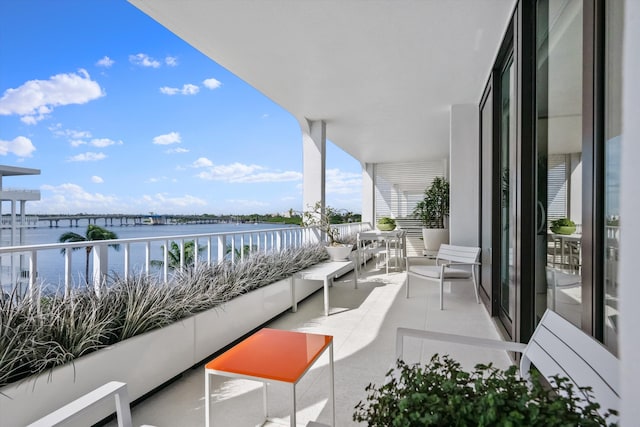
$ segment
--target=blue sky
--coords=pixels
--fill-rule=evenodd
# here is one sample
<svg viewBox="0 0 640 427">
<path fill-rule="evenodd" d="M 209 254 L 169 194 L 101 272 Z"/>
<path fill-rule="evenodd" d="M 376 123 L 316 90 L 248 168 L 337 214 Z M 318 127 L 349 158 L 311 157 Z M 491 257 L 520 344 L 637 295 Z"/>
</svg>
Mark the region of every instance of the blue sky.
<svg viewBox="0 0 640 427">
<path fill-rule="evenodd" d="M 4 177 L 3 187 L 40 189 L 42 201 L 27 203 L 27 213 L 196 213 L 271 213 L 302 209 L 302 135 L 296 120 L 287 112 L 123 0 L 0 0 L 0 164 L 40 169 L 40 176 Z M 328 142 L 327 157 L 327 205 L 360 212 L 360 163 Z"/>
</svg>

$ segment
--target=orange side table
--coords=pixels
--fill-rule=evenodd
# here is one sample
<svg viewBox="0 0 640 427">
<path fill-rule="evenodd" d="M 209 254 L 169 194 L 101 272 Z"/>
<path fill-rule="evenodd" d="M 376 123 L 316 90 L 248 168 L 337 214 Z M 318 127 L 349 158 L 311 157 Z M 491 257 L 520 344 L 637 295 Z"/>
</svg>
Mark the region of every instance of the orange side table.
<svg viewBox="0 0 640 427">
<path fill-rule="evenodd" d="M 332 415 L 332 426 L 335 426 L 334 370 L 333 361 L 333 336 L 264 328 L 249 337 L 205 365 L 205 405 L 206 427 L 211 426 L 211 403 L 210 380 L 212 375 L 219 375 L 234 378 L 248 379 L 263 382 L 263 399 L 265 418 L 268 418 L 267 389 L 268 383 L 274 382 L 285 383 L 291 385 L 292 395 L 291 426 L 296 427 L 296 401 L 295 386 L 314 363 L 325 351 L 329 351 L 330 396 Z"/>
</svg>

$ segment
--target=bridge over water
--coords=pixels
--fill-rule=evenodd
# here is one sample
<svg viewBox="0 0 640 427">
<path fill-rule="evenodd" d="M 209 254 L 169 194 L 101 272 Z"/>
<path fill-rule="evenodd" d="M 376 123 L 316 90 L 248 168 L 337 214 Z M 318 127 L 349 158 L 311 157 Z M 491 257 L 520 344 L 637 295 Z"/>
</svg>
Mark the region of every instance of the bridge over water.
<svg viewBox="0 0 640 427">
<path fill-rule="evenodd" d="M 190 224 L 206 224 L 225 223 L 235 221 L 235 217 L 231 216 L 186 215 L 124 214 L 77 214 L 69 215 L 61 214 L 59 215 L 37 215 L 38 221 L 49 223 L 49 227 L 56 227 L 63 226 L 68 222 L 69 227 L 77 227 L 92 224 L 108 226 L 117 226 L 158 225 L 175 223 Z"/>
</svg>

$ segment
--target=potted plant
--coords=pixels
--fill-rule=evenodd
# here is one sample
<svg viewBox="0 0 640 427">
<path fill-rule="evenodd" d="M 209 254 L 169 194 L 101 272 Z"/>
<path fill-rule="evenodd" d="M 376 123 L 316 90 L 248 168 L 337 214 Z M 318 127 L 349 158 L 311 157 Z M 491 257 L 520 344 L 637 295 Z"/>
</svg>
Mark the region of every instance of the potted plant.
<svg viewBox="0 0 640 427">
<path fill-rule="evenodd" d="M 331 219 L 338 216 L 336 210 L 328 206 L 323 211 L 320 202 L 317 202 L 311 209 L 303 212 L 302 225 L 306 227 L 318 227 L 325 235 L 329 245 L 325 246 L 329 256 L 332 261 L 342 261 L 347 260 L 352 250 L 353 245 L 341 242 L 339 238 L 339 230 L 333 224 Z"/>
<path fill-rule="evenodd" d="M 400 426 L 410 427 L 437 426 L 596 426 L 616 425 L 607 421 L 608 417 L 617 413 L 609 409 L 602 417 L 597 411 L 600 405 L 580 396 L 568 379 L 556 376 L 549 387 L 539 382 L 537 371 L 532 371 L 532 383 L 519 378 L 515 365 L 503 371 L 490 365 L 477 365 L 471 373 L 463 370 L 460 364 L 449 357 L 435 354 L 427 365 L 410 365 L 398 360 L 397 369 L 387 373 L 387 378 L 382 386 L 367 385 L 367 400 L 356 405 L 353 420 L 373 427 Z"/>
<path fill-rule="evenodd" d="M 382 231 L 391 231 L 395 229 L 396 227 L 396 223 L 394 219 L 389 217 L 382 217 L 378 220 L 377 224 L 377 228 Z"/>
<path fill-rule="evenodd" d="M 561 218 L 551 221 L 551 231 L 556 234 L 569 235 L 575 233 L 576 229 L 576 225 L 575 222 L 567 218 Z"/>
<path fill-rule="evenodd" d="M 430 252 L 437 252 L 442 243 L 448 243 L 449 239 L 449 233 L 446 227 L 446 218 L 449 214 L 449 184 L 444 177 L 435 177 L 428 188 L 424 192 L 424 198 L 417 204 L 412 213 L 414 217 L 420 219 L 423 225 L 422 233 L 425 249 Z"/>
</svg>

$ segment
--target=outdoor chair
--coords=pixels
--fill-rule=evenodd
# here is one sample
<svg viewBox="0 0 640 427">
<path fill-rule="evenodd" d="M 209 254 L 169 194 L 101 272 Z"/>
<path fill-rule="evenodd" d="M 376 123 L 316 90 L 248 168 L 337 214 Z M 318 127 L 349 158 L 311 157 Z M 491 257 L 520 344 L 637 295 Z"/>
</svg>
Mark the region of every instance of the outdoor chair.
<svg viewBox="0 0 640 427">
<path fill-rule="evenodd" d="M 440 296 L 440 309 L 443 310 L 443 298 L 444 282 L 463 281 L 471 280 L 474 287 L 477 304 L 479 300 L 475 269 L 479 264 L 480 247 L 473 247 L 457 246 L 446 244 L 442 244 L 436 256 L 436 265 L 415 264 L 417 260 L 424 260 L 426 257 L 407 257 L 406 261 L 407 265 L 407 273 L 406 298 L 409 298 L 410 278 L 412 277 L 430 281 L 434 281 L 439 283 Z"/>
</svg>

